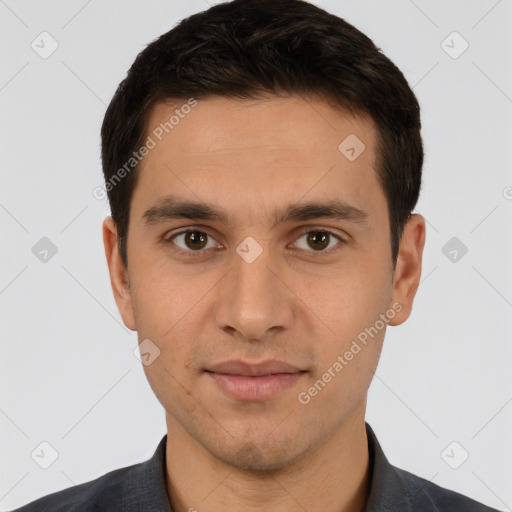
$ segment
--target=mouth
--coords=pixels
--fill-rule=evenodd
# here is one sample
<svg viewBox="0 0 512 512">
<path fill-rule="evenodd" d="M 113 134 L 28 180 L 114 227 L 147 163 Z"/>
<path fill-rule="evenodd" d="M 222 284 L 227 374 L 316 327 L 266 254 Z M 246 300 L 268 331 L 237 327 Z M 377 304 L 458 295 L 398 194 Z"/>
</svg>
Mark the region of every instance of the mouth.
<svg viewBox="0 0 512 512">
<path fill-rule="evenodd" d="M 239 401 L 246 401 L 261 402 L 271 399 L 279 393 L 295 385 L 308 371 L 282 361 L 270 360 L 255 364 L 232 360 L 214 365 L 204 371 L 213 380 L 222 392 Z"/>
</svg>

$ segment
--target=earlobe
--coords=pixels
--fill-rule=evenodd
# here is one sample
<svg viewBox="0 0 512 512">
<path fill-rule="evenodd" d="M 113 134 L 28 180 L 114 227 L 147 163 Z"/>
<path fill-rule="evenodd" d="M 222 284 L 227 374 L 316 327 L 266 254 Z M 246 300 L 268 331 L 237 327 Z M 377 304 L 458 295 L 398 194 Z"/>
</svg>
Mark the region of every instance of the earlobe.
<svg viewBox="0 0 512 512">
<path fill-rule="evenodd" d="M 420 214 L 415 214 L 410 217 L 405 226 L 400 243 L 399 252 L 393 276 L 393 292 L 390 306 L 397 303 L 402 306 L 400 311 L 393 319 L 389 321 L 389 325 L 399 325 L 407 320 L 412 310 L 413 301 L 418 288 L 421 276 L 422 264 L 422 258 L 425 241 L 425 220 Z"/>
<path fill-rule="evenodd" d="M 132 298 L 128 276 L 128 272 L 124 266 L 119 250 L 117 228 L 111 216 L 104 218 L 102 229 L 103 231 L 103 240 L 113 293 L 119 311 L 126 326 L 132 330 L 136 330 L 134 316 Z"/>
</svg>

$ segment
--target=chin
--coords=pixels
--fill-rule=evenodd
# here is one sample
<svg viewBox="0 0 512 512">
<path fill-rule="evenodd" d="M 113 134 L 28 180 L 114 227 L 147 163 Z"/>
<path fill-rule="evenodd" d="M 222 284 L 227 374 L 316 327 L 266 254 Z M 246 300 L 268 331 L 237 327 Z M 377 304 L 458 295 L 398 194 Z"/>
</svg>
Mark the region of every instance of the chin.
<svg viewBox="0 0 512 512">
<path fill-rule="evenodd" d="M 272 472 L 276 472 L 289 465 L 289 460 L 285 457 L 281 456 L 277 456 L 275 452 L 265 453 L 256 445 L 252 443 L 246 443 L 239 451 L 230 454 L 225 457 L 224 461 L 232 466 L 242 470 L 253 472 L 263 472 L 267 473 Z"/>
<path fill-rule="evenodd" d="M 291 440 L 275 442 L 271 443 L 269 439 L 248 440 L 248 436 L 244 438 L 239 438 L 240 442 L 232 438 L 225 444 L 221 446 L 217 446 L 215 450 L 211 450 L 214 455 L 223 462 L 241 470 L 253 472 L 277 472 L 289 466 L 306 454 L 300 451 Z"/>
</svg>

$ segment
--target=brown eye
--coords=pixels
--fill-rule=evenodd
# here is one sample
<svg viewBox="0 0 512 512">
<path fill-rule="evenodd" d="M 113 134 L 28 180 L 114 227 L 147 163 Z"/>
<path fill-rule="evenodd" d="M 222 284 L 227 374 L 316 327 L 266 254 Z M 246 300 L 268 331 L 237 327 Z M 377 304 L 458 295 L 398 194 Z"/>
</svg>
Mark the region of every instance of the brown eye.
<svg viewBox="0 0 512 512">
<path fill-rule="evenodd" d="M 315 250 L 323 250 L 328 245 L 330 237 L 328 233 L 324 232 L 312 232 L 308 234 L 307 241 L 310 246 Z"/>
<path fill-rule="evenodd" d="M 302 234 L 297 240 L 294 245 L 299 248 L 311 252 L 327 252 L 326 248 L 329 249 L 343 241 L 340 237 L 329 231 L 321 230 L 312 230 Z"/>
<path fill-rule="evenodd" d="M 195 231 L 185 233 L 185 243 L 189 248 L 194 250 L 203 249 L 207 242 L 207 236 L 203 233 Z"/>
<path fill-rule="evenodd" d="M 190 230 L 188 231 L 183 231 L 170 237 L 168 241 L 175 244 L 182 250 L 190 252 L 200 252 L 202 249 L 216 247 L 215 241 L 206 233 L 196 230 Z"/>
</svg>

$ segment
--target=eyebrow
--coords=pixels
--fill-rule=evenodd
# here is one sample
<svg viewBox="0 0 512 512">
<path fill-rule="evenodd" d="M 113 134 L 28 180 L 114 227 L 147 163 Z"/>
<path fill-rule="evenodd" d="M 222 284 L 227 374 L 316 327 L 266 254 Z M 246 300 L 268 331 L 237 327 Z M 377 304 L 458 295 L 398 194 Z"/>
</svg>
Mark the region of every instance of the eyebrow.
<svg viewBox="0 0 512 512">
<path fill-rule="evenodd" d="M 216 221 L 228 224 L 228 215 L 226 211 L 213 204 L 188 200 L 170 195 L 159 198 L 153 206 L 146 210 L 142 217 L 145 225 L 153 225 L 174 219 L 182 219 Z M 272 218 L 273 226 L 283 222 L 298 221 L 303 221 L 321 218 L 349 221 L 357 223 L 365 223 L 368 218 L 368 213 L 356 207 L 339 200 L 329 200 L 324 202 L 314 201 L 290 204 L 280 212 L 275 212 Z"/>
</svg>

